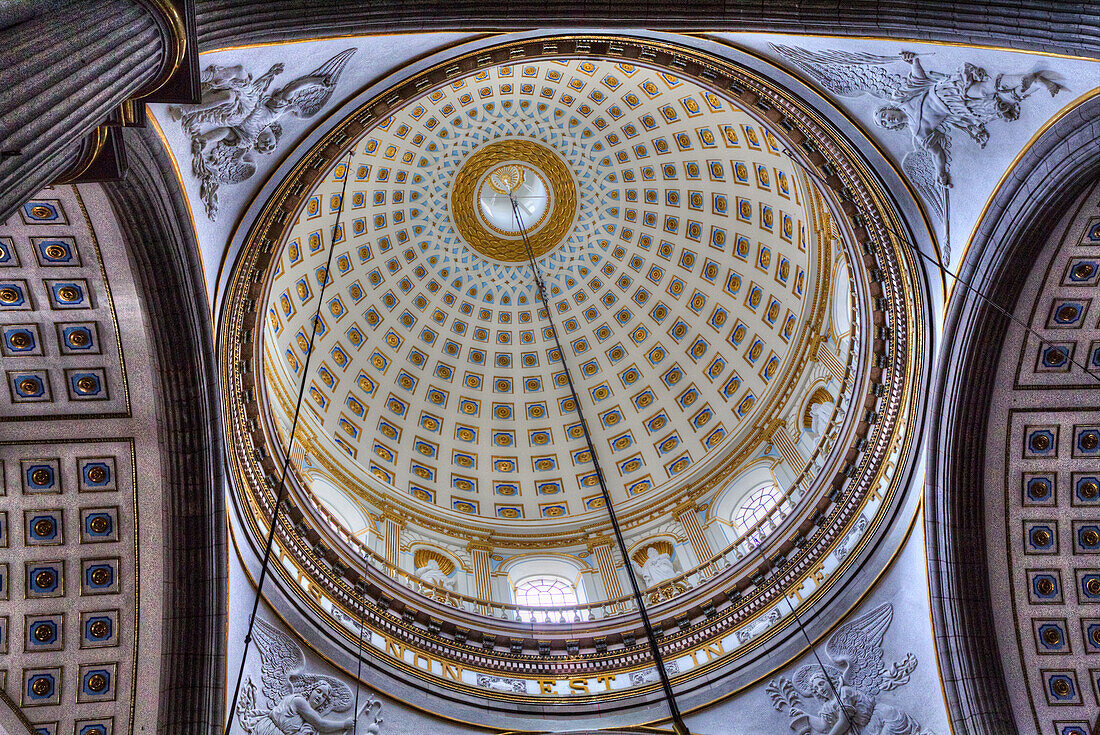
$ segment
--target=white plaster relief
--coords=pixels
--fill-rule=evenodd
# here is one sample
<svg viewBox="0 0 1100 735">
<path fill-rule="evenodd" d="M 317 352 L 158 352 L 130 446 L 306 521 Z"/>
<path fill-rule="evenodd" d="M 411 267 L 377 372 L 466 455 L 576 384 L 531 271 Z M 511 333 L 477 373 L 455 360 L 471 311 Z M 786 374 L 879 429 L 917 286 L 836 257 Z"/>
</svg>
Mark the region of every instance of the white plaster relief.
<svg viewBox="0 0 1100 735">
<path fill-rule="evenodd" d="M 867 517 L 862 513 L 853 525 L 852 529 L 845 536 L 837 546 L 835 554 L 838 561 L 843 561 L 851 552 L 855 545 L 863 535 L 867 528 L 868 524 Z"/>
<path fill-rule="evenodd" d="M 738 644 L 743 645 L 756 638 L 778 622 L 782 617 L 779 608 L 775 607 L 768 611 L 765 615 L 761 616 L 745 627 L 736 631 L 736 637 Z"/>
<path fill-rule="evenodd" d="M 1013 122 L 1020 118 L 1021 104 L 1042 88 L 1052 97 L 1065 89 L 1058 74 L 1045 69 L 1037 69 L 1027 73 L 992 72 L 969 61 L 959 63 L 950 71 L 926 69 L 921 57 L 935 54 L 901 50 L 894 55 L 834 50 L 812 51 L 801 47 L 771 44 L 772 50 L 798 66 L 829 91 L 841 97 L 873 96 L 883 103 L 874 111 L 872 119 L 877 126 L 890 131 L 907 132 L 911 137 L 909 149 L 901 158 L 902 169 L 938 218 L 944 221 L 949 205 L 947 189 L 953 186 L 950 168 L 952 158 L 953 132 L 965 132 L 978 147 L 984 149 L 991 136 L 986 125 L 994 121 Z M 950 263 L 950 252 L 945 249 L 944 259 Z"/>
<path fill-rule="evenodd" d="M 630 672 L 629 676 L 630 686 L 634 687 L 649 683 L 659 682 L 659 675 L 655 667 L 651 667 L 643 670 Z M 680 673 L 680 667 L 678 661 L 672 660 L 665 660 L 665 668 L 670 677 Z"/>
<path fill-rule="evenodd" d="M 377 735 L 382 732 L 381 702 L 367 694 L 358 713 L 353 713 L 354 697 L 351 688 L 338 678 L 322 674 L 302 672 L 305 662 L 303 651 L 291 637 L 261 619 L 257 619 L 253 631 L 261 661 L 261 688 L 263 700 L 258 700 L 255 681 L 249 675 L 244 681 L 237 709 L 237 719 L 241 728 L 250 735 L 346 735 L 355 731 L 357 720 L 367 726 L 365 732 Z"/>
<path fill-rule="evenodd" d="M 477 673 L 476 678 L 477 685 L 481 687 L 507 693 L 517 693 L 521 694 L 526 693 L 526 682 L 522 680 L 513 678 Z"/>
<path fill-rule="evenodd" d="M 289 115 L 300 118 L 313 117 L 326 105 L 346 64 L 355 53 L 355 48 L 342 51 L 308 74 L 299 77 L 269 92 L 272 83 L 284 70 L 284 63 L 273 63 L 267 71 L 255 78 L 241 65 L 209 65 L 201 73 L 202 102 L 196 105 L 170 106 L 168 112 L 191 138 L 192 174 L 201 181 L 200 196 L 207 216 L 212 222 L 218 218 L 218 190 L 221 185 L 239 183 L 253 176 L 258 171 L 254 154 L 269 155 L 275 152 L 283 130 L 280 120 Z"/>
<path fill-rule="evenodd" d="M 883 603 L 868 613 L 843 626 L 830 637 L 825 649 L 831 663 L 813 663 L 802 666 L 791 679 L 782 676 L 772 680 L 765 688 L 776 710 L 788 714 L 791 730 L 800 735 L 832 735 L 856 728 L 865 735 L 932 735 L 914 717 L 880 698 L 882 692 L 895 690 L 907 683 L 918 662 L 914 654 L 908 651 L 902 660 L 887 667 L 884 662 L 883 638 L 893 618 L 893 604 Z"/>
</svg>

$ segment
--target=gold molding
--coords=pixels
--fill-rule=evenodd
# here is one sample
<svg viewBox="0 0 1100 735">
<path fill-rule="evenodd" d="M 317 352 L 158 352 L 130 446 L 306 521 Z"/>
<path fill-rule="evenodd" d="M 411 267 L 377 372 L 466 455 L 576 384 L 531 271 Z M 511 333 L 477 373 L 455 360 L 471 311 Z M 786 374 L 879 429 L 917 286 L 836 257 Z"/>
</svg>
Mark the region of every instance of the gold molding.
<svg viewBox="0 0 1100 735">
<path fill-rule="evenodd" d="M 153 15 L 160 18 L 168 32 L 170 45 L 166 52 L 166 62 L 160 74 L 130 97 L 135 100 L 150 95 L 165 85 L 180 68 L 187 50 L 187 33 L 184 19 L 171 0 L 137 0 L 147 7 Z"/>
<path fill-rule="evenodd" d="M 108 124 L 101 124 L 87 134 L 80 152 L 75 163 L 53 179 L 52 184 L 57 185 L 71 184 L 88 171 L 102 150 L 106 143 L 109 132 Z"/>
<path fill-rule="evenodd" d="M 530 225 L 528 241 L 535 259 L 559 246 L 574 222 L 577 206 L 577 191 L 569 169 L 562 159 L 549 147 L 528 139 L 518 138 L 491 142 L 471 153 L 456 174 L 451 188 L 450 205 L 454 223 L 463 239 L 480 255 L 508 263 L 527 262 L 528 257 L 523 240 L 517 237 L 503 237 L 484 226 L 476 213 L 478 192 L 482 177 L 497 165 L 512 161 L 530 164 L 534 172 L 548 184 L 552 195 L 547 210 L 539 221 Z"/>
<path fill-rule="evenodd" d="M 1072 100 L 1050 117 L 1043 125 L 1039 127 L 1007 166 L 997 183 L 992 190 L 974 222 L 972 229 L 965 245 L 959 254 L 957 262 L 959 269 L 964 262 L 978 232 L 979 226 L 983 223 L 990 208 L 1006 182 L 1014 171 L 1021 160 L 1042 136 L 1055 124 L 1079 106 L 1092 98 L 1100 95 L 1100 84 Z M 954 276 L 951 280 L 951 285 L 946 291 L 946 303 L 951 303 L 958 280 Z"/>
<path fill-rule="evenodd" d="M 835 189 L 848 188 L 870 216 L 860 221 L 851 214 L 839 224 L 851 246 L 864 245 L 868 256 L 852 260 L 866 280 L 865 300 L 879 299 L 874 312 L 890 311 L 895 332 L 890 350 L 870 344 L 871 313 L 865 326 L 867 341 L 858 345 L 862 360 L 879 362 L 872 370 L 883 391 L 870 391 L 871 376 L 862 377 L 852 401 L 853 411 L 878 410 L 879 418 L 857 426 L 853 419 L 843 439 L 853 443 L 854 461 L 844 462 L 845 443 L 835 447 L 838 459 L 817 477 L 823 489 L 833 484 L 841 493 L 818 524 L 805 549 L 780 548 L 781 540 L 772 540 L 758 552 L 789 554 L 783 577 L 753 588 L 711 635 L 723 634 L 747 623 L 808 576 L 812 564 L 836 547 L 868 501 L 881 499 L 865 535 L 835 572 L 801 602 L 812 606 L 842 581 L 871 538 L 875 538 L 904 491 L 900 484 L 912 462 L 915 438 L 908 429 L 918 414 L 918 392 L 926 367 L 927 338 L 918 268 L 912 253 L 888 236 L 887 229 L 904 225 L 872 170 L 846 139 L 839 139 L 818 112 L 770 85 L 767 79 L 733 61 L 677 45 L 653 43 L 617 36 L 553 36 L 562 51 L 546 52 L 543 38 L 502 45 L 473 53 L 503 53 L 526 44 L 535 50 L 532 58 L 569 56 L 578 43 L 611 45 L 646 51 L 655 57 L 645 63 L 661 69 L 676 61 L 678 76 L 710 79 L 709 88 L 722 89 L 723 82 L 739 85 L 721 94 L 747 109 L 764 125 L 764 115 L 751 107 L 763 99 L 795 135 L 818 144 L 823 161 L 838 161 Z M 340 148 L 321 141 L 294 166 L 265 205 L 247 237 L 228 285 L 227 313 L 222 328 L 222 344 L 239 345 L 243 334 L 254 326 L 245 307 L 250 292 L 271 265 L 271 247 L 280 225 L 298 209 L 302 197 L 290 193 L 291 181 L 322 176 Z M 270 442 L 270 426 L 249 429 L 248 413 L 256 411 L 252 377 L 242 374 L 237 353 L 227 352 L 221 356 L 226 427 L 236 485 L 234 497 L 252 537 L 265 522 L 273 490 L 265 486 L 253 449 Z M 686 672 L 680 680 L 690 681 L 755 652 L 789 627 L 789 618 L 762 636 L 711 663 Z M 330 135 L 364 132 L 367 119 L 381 120 L 391 111 L 390 102 L 375 98 L 335 127 Z M 278 543 L 295 565 L 325 570 L 294 531 L 284 528 Z M 336 607 L 344 607 L 347 598 L 359 604 L 346 582 L 322 574 L 315 580 Z M 424 74 L 445 69 L 446 81 L 463 73 L 471 55 L 442 62 Z M 609 698 L 646 696 L 652 688 L 644 685 Z M 598 695 L 561 699 L 572 702 L 601 701 L 606 698 Z M 474 689 L 479 696 L 501 701 L 511 697 Z M 866 269 L 878 264 L 886 272 L 872 279 Z M 473 616 L 462 624 L 484 624 L 493 631 L 492 623 Z M 667 643 L 680 650 L 684 636 L 674 634 Z M 411 92 L 416 78 L 398 85 L 396 91 Z M 331 623 L 305 594 L 304 603 Z M 263 363 L 262 351 L 252 351 L 252 361 Z M 756 555 L 749 554 L 745 574 L 750 573 Z M 440 680 L 439 685 L 462 690 L 452 682 Z M 803 350 L 811 334 L 807 329 L 802 336 Z M 410 676 L 425 678 L 424 671 L 411 671 Z M 507 653 L 481 654 L 507 659 Z M 817 279 L 827 277 L 829 269 L 822 269 Z M 408 631 L 424 640 L 424 631 Z M 833 474 L 843 461 L 846 471 Z M 337 626 L 336 632 L 346 638 L 348 633 Z M 897 472 L 884 482 L 891 469 Z"/>
</svg>

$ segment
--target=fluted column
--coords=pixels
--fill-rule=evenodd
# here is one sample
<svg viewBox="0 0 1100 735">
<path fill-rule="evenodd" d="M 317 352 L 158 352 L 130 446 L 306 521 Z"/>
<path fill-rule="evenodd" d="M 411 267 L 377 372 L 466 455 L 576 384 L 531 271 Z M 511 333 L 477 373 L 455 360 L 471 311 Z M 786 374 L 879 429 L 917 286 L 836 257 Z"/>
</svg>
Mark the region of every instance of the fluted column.
<svg viewBox="0 0 1100 735">
<path fill-rule="evenodd" d="M 180 19 L 167 0 L 29 0 L 19 21 L 4 30 L 4 41 L 0 49 L 0 221 L 8 217 L 26 199 L 80 162 L 91 162 L 88 149 L 102 145 L 106 137 L 96 131 L 128 99 L 148 93 L 170 76 L 181 58 L 185 40 Z"/>
<path fill-rule="evenodd" d="M 400 534 L 404 527 L 404 518 L 390 510 L 386 510 L 383 515 L 384 529 L 384 558 L 387 564 L 387 573 L 391 576 L 395 576 L 400 559 Z"/>
<path fill-rule="evenodd" d="M 614 599 L 622 596 L 622 589 L 611 549 L 611 540 L 600 537 L 588 547 L 595 560 L 604 588 L 606 599 Z"/>
<path fill-rule="evenodd" d="M 800 472 L 805 468 L 806 461 L 786 430 L 786 422 L 779 422 L 770 438 L 770 440 L 779 451 L 781 455 L 795 473 Z"/>
<path fill-rule="evenodd" d="M 676 508 L 675 515 L 688 537 L 699 564 L 705 564 L 711 560 L 713 553 L 698 518 L 698 506 L 693 502 Z"/>
<path fill-rule="evenodd" d="M 818 342 L 814 359 L 825 366 L 829 371 L 831 375 L 839 381 L 843 380 L 845 372 L 845 367 L 839 360 L 826 343 L 826 339 L 821 338 Z"/>
<path fill-rule="evenodd" d="M 492 548 L 486 543 L 472 542 L 466 547 L 471 555 L 474 574 L 475 588 L 475 595 L 479 600 L 492 601 L 491 577 L 491 558 Z M 479 604 L 478 611 L 482 614 L 489 614 L 489 609 L 488 605 Z"/>
</svg>

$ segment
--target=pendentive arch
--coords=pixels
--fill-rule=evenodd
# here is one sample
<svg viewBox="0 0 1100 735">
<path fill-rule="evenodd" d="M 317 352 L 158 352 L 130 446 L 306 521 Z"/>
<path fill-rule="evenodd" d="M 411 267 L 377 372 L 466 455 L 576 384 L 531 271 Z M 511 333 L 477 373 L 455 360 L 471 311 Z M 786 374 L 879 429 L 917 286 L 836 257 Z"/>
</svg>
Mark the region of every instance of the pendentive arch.
<svg viewBox="0 0 1100 735">
<path fill-rule="evenodd" d="M 942 681 L 952 721 L 960 731 L 981 735 L 1016 732 L 993 624 L 986 541 L 984 464 L 988 416 L 999 354 L 1010 322 L 991 302 L 1011 312 L 1039 249 L 1046 244 L 1051 231 L 1065 213 L 1066 207 L 1100 176 L 1100 97 L 1094 96 L 1065 114 L 1038 137 L 1009 173 L 986 210 L 960 268 L 959 280 L 974 284 L 985 296 L 985 301 L 958 284 L 947 314 L 940 367 L 933 393 L 930 452 L 925 494 L 926 539 L 932 615 Z"/>
<path fill-rule="evenodd" d="M 149 324 L 159 416 L 158 428 L 163 477 L 161 488 L 165 513 L 165 612 L 159 732 L 167 733 L 210 733 L 222 730 L 225 713 L 225 640 L 227 581 L 227 556 L 222 441 L 217 404 L 219 394 L 210 317 L 196 242 L 188 209 L 167 152 L 151 130 L 128 128 L 125 132 L 130 169 L 124 180 L 103 185 L 122 233 Z"/>
</svg>

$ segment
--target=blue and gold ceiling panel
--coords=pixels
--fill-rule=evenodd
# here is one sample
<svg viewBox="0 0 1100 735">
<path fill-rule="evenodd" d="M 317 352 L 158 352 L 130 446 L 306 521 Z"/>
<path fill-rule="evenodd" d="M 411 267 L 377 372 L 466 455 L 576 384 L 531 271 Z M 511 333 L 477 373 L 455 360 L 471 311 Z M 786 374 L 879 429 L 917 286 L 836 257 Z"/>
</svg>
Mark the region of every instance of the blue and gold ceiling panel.
<svg viewBox="0 0 1100 735">
<path fill-rule="evenodd" d="M 266 349 L 304 361 L 316 295 L 328 278 L 317 342 L 323 346 L 325 372 L 312 382 L 309 419 L 322 435 L 352 446 L 385 440 L 386 481 L 401 489 L 416 478 L 402 456 L 422 459 L 424 445 L 482 481 L 437 490 L 458 495 L 444 507 L 506 519 L 541 518 L 588 512 L 581 480 L 558 489 L 576 502 L 550 506 L 479 504 L 465 496 L 487 491 L 521 467 L 540 472 L 574 464 L 584 440 L 562 364 L 571 371 L 596 440 L 609 454 L 636 453 L 617 465 L 624 474 L 666 463 L 669 489 L 692 462 L 687 454 L 667 463 L 669 439 L 636 443 L 635 438 L 672 430 L 677 442 L 721 452 L 783 369 L 798 326 L 808 312 L 800 289 L 817 253 L 805 247 L 813 216 L 801 207 L 801 176 L 757 117 L 693 82 L 641 66 L 581 59 L 494 65 L 431 90 L 380 121 L 351 145 L 351 180 L 345 182 L 341 163 L 315 186 L 287 233 L 270 292 L 279 295 L 264 326 Z M 375 411 L 395 422 L 415 414 L 430 435 L 376 437 L 359 430 L 358 419 Z M 550 315 L 541 306 L 509 194 L 521 196 L 520 216 L 553 307 Z M 328 241 L 344 237 L 335 217 L 342 206 L 351 239 L 327 271 Z M 729 343 L 753 369 L 731 376 L 717 345 Z M 453 431 L 442 430 L 451 383 L 463 388 L 453 407 L 464 423 Z M 341 374 L 355 371 L 359 391 L 339 402 Z M 602 408 L 616 393 L 614 383 L 632 391 L 629 401 Z M 524 405 L 484 400 L 523 393 Z M 635 494 L 619 483 L 610 490 L 624 501 Z M 392 326 L 374 336 L 359 325 L 377 329 L 388 318 Z M 725 406 L 718 432 L 712 406 Z M 503 447 L 516 455 L 505 459 L 493 455 Z"/>
</svg>

